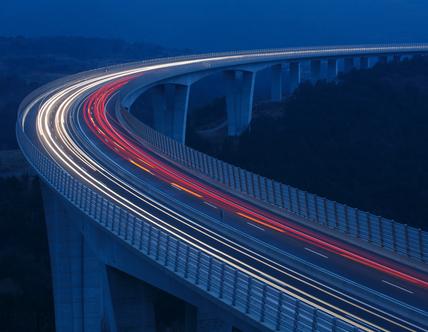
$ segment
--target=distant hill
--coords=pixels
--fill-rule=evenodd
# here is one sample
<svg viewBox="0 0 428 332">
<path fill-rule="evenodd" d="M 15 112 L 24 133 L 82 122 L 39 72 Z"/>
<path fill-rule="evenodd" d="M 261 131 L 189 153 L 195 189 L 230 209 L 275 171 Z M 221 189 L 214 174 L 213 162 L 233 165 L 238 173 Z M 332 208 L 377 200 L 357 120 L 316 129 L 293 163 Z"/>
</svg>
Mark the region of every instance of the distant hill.
<svg viewBox="0 0 428 332">
<path fill-rule="evenodd" d="M 61 57 L 87 61 L 102 60 L 111 62 L 124 61 L 130 61 L 154 57 L 170 56 L 175 55 L 190 53 L 189 49 L 174 49 L 166 48 L 156 44 L 141 42 L 128 42 L 118 39 L 91 38 L 89 37 L 72 37 L 64 36 L 31 38 L 30 37 L 0 37 L 0 59 L 34 57 L 38 58 L 49 57 Z"/>
<path fill-rule="evenodd" d="M 188 144 L 231 163 L 254 172 L 349 205 L 406 223 L 428 229 L 428 133 L 428 58 L 417 58 L 413 60 L 377 66 L 373 69 L 353 72 L 341 77 L 337 83 L 319 82 L 314 86 L 308 83 L 303 84 L 285 102 L 266 104 L 256 107 L 251 128 L 232 144 L 228 139 L 219 144 L 217 138 L 198 134 L 198 128 L 189 125 Z M 203 109 L 198 116 L 203 116 Z M 213 114 L 212 105 L 209 112 Z M 190 119 L 189 124 L 196 123 Z"/>
<path fill-rule="evenodd" d="M 27 38 L 23 37 L 0 37 L 0 114 L 2 118 L 0 125 L 0 150 L 17 148 L 14 129 L 18 105 L 25 96 L 39 86 L 62 76 L 82 71 L 113 64 L 141 60 L 149 58 L 171 56 L 190 53 L 189 50 L 168 49 L 157 45 L 143 42 L 137 43 L 131 43 L 120 40 L 110 39 L 78 37 L 60 37 Z"/>
</svg>

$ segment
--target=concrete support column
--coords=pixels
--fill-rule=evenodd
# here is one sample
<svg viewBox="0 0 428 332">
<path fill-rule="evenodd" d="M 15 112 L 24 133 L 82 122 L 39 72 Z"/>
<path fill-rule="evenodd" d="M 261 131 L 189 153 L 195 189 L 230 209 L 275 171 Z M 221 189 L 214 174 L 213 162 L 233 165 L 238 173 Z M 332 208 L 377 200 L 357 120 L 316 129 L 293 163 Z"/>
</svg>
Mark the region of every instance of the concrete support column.
<svg viewBox="0 0 428 332">
<path fill-rule="evenodd" d="M 334 80 L 337 78 L 338 68 L 337 59 L 328 59 L 327 62 L 327 79 L 330 80 Z"/>
<path fill-rule="evenodd" d="M 277 64 L 271 67 L 272 74 L 271 83 L 271 100 L 274 101 L 280 101 L 282 98 L 282 66 L 281 64 Z"/>
<path fill-rule="evenodd" d="M 153 127 L 160 132 L 165 134 L 167 125 L 165 120 L 167 111 L 166 108 L 166 89 L 165 85 L 160 85 L 153 88 L 151 92 L 151 97 L 153 117 Z"/>
<path fill-rule="evenodd" d="M 63 332 L 104 331 L 117 332 L 105 266 L 95 255 L 87 245 L 79 229 L 81 216 L 70 212 L 65 209 L 65 203 L 61 201 L 58 194 L 53 193 L 50 188 L 43 185 L 42 191 L 45 208 L 45 220 L 46 220 L 52 272 L 54 301 L 55 307 L 55 323 L 57 332 Z"/>
<path fill-rule="evenodd" d="M 354 62 L 354 58 L 350 57 L 351 58 L 345 58 L 344 61 L 344 72 L 347 73 L 353 70 L 355 65 Z"/>
<path fill-rule="evenodd" d="M 299 85 L 301 81 L 301 77 L 300 64 L 299 62 L 290 62 L 289 66 L 290 76 L 290 92 L 292 93 Z"/>
<path fill-rule="evenodd" d="M 228 81 L 228 88 L 226 98 L 226 102 L 228 122 L 228 136 L 239 136 L 250 124 L 252 115 L 253 97 L 254 91 L 255 73 L 248 71 L 226 71 L 225 75 Z"/>
<path fill-rule="evenodd" d="M 313 83 L 317 82 L 320 78 L 321 74 L 321 61 L 319 60 L 312 60 L 310 61 L 311 77 L 311 82 Z"/>
<path fill-rule="evenodd" d="M 190 91 L 190 86 L 180 85 L 175 85 L 174 99 L 173 108 L 173 123 L 172 125 L 173 129 L 173 133 L 172 137 L 176 140 L 184 144 L 185 143 L 186 129 L 187 121 L 188 107 Z"/>
<path fill-rule="evenodd" d="M 399 63 L 401 60 L 401 55 L 394 55 L 393 58 L 394 63 Z"/>
<path fill-rule="evenodd" d="M 164 134 L 182 143 L 185 143 L 185 138 L 187 117 L 190 86 L 174 84 L 164 84 L 153 88 L 152 93 L 153 125 L 154 128 Z"/>
<path fill-rule="evenodd" d="M 367 57 L 360 57 L 360 69 L 363 70 L 368 69 L 369 67 L 369 58 Z"/>
</svg>

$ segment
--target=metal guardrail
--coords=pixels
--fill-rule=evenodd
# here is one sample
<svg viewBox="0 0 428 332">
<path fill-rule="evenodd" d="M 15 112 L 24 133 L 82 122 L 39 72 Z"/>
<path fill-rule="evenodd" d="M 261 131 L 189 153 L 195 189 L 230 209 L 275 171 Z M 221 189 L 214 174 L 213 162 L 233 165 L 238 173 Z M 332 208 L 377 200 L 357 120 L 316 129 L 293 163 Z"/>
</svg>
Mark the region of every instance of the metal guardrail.
<svg viewBox="0 0 428 332">
<path fill-rule="evenodd" d="M 17 136 L 20 147 L 27 159 L 45 183 L 49 185 L 64 198 L 102 227 L 130 245 L 144 255 L 194 286 L 257 322 L 274 331 L 300 331 L 307 330 L 348 332 L 357 330 L 355 327 L 284 293 L 229 265 L 200 251 L 171 235 L 112 203 L 111 201 L 72 176 L 35 146 L 17 124 Z"/>
</svg>

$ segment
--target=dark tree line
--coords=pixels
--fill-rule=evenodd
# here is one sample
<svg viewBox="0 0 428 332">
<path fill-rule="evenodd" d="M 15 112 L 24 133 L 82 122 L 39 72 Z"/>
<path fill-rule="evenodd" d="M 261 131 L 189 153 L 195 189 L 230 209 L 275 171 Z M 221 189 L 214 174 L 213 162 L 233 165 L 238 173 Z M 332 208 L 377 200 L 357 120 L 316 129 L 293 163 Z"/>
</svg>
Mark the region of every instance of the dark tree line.
<svg viewBox="0 0 428 332">
<path fill-rule="evenodd" d="M 26 95 L 41 85 L 60 77 L 74 73 L 117 63 L 121 63 L 151 58 L 190 53 L 190 50 L 179 50 L 164 48 L 158 45 L 147 43 L 132 43 L 120 40 L 96 38 L 74 37 L 46 37 L 36 38 L 14 37 L 0 37 L 0 114 L 2 121 L 0 121 L 0 150 L 7 149 L 16 149 L 15 128 L 16 116 L 19 104 Z"/>
<path fill-rule="evenodd" d="M 0 330 L 5 332 L 30 331 L 41 332 L 54 331 L 54 320 L 48 248 L 39 183 L 35 178 L 9 178 L 0 180 L 0 313 Z"/>
<path fill-rule="evenodd" d="M 374 69 L 353 72 L 341 77 L 338 83 L 318 82 L 314 85 L 305 82 L 284 102 L 270 105 L 256 114 L 249 130 L 236 140 L 226 139 L 220 147 L 193 131 L 188 142 L 195 147 L 241 167 L 322 196 L 418 227 L 427 228 L 428 202 L 428 58 L 417 58 L 411 61 L 374 66 Z"/>
</svg>

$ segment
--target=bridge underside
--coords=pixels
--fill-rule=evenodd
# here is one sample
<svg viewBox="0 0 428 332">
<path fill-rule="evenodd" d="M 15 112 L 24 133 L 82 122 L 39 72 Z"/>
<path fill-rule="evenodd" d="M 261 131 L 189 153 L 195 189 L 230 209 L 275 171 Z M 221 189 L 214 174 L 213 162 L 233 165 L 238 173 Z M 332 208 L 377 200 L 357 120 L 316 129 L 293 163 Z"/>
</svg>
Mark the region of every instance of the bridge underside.
<svg viewBox="0 0 428 332">
<path fill-rule="evenodd" d="M 150 331 L 229 331 L 235 330 L 248 331 L 258 331 L 256 328 L 218 303 L 213 302 L 201 293 L 143 257 L 134 249 L 120 242 L 61 198 L 47 186 L 42 187 L 51 260 L 55 309 L 56 332 L 78 332 L 89 331 L 93 332 Z"/>
<path fill-rule="evenodd" d="M 309 81 L 313 83 L 323 79 L 332 81 L 336 79 L 339 72 L 347 73 L 355 69 L 366 69 L 375 63 L 387 63 L 391 57 L 394 61 L 401 61 L 401 56 L 389 57 L 385 55 L 371 58 L 365 56 L 306 60 L 307 61 L 291 61 L 284 63 L 276 63 L 269 65 L 248 65 L 224 70 L 227 123 L 227 136 L 238 136 L 247 129 L 251 123 L 256 73 L 269 67 L 271 72 L 270 85 L 270 100 L 279 101 L 284 97 L 283 84 L 286 88 L 287 94 L 291 94 L 299 85 L 301 81 Z M 153 128 L 162 133 L 182 143 L 185 143 L 187 118 L 189 103 L 189 96 L 192 84 L 217 72 L 209 72 L 190 74 L 177 77 L 167 80 L 148 90 L 142 88 L 137 84 L 123 100 L 123 106 L 129 110 L 140 94 L 150 90 L 151 97 L 150 107 Z M 309 64 L 309 68 L 306 73 L 302 66 L 305 62 Z M 142 109 L 136 112 L 141 113 Z"/>
<path fill-rule="evenodd" d="M 232 136 L 239 136 L 251 124 L 255 82 L 257 72 L 270 67 L 270 100 L 279 102 L 284 96 L 283 84 L 286 88 L 286 93 L 290 94 L 298 87 L 301 81 L 305 80 L 314 83 L 322 79 L 335 80 L 339 72 L 348 72 L 356 68 L 365 69 L 370 67 L 370 60 L 382 63 L 388 61 L 388 57 L 382 56 L 375 58 L 361 56 L 357 58 L 349 57 L 339 59 L 331 58 L 322 60 L 318 59 L 306 61 L 310 66 L 307 74 L 302 67 L 305 61 L 292 61 L 284 64 L 279 63 L 268 66 L 245 66 L 224 70 L 227 123 L 227 135 Z M 150 100 L 148 107 L 151 113 L 151 124 L 154 129 L 182 143 L 185 143 L 187 117 L 189 104 L 189 97 L 192 84 L 217 72 L 212 73 L 190 74 L 186 76 L 171 79 L 149 89 L 142 89 L 137 85 L 123 101 L 126 108 L 130 109 L 135 100 L 139 99 L 139 95 L 149 92 Z M 137 114 L 148 110 L 136 110 Z M 399 61 L 400 57 L 394 57 L 394 61 Z"/>
</svg>

